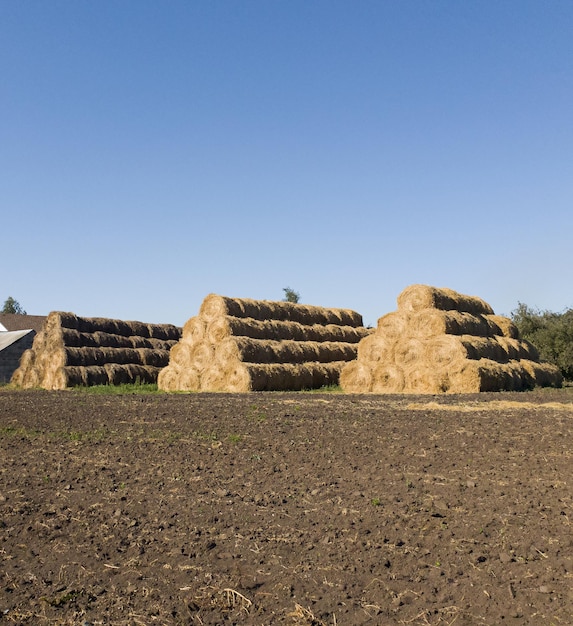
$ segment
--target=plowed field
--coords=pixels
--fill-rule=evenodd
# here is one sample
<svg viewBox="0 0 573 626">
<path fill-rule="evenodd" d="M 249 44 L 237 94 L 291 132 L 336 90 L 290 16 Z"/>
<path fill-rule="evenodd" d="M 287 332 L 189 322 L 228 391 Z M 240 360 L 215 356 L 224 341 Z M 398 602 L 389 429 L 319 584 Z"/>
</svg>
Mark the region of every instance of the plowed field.
<svg viewBox="0 0 573 626">
<path fill-rule="evenodd" d="M 99 395 L 72 392 L 17 391 L 0 388 L 0 624 L 53 625 L 273 625 L 426 625 L 573 624 L 573 389 L 493 394 L 437 396 L 369 396 L 308 393 Z"/>
</svg>

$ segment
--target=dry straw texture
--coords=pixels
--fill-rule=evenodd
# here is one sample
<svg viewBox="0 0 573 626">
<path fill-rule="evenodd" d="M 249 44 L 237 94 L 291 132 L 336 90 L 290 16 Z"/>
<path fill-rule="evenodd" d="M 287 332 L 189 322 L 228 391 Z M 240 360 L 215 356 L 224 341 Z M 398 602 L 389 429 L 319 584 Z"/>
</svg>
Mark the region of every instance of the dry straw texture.
<svg viewBox="0 0 573 626">
<path fill-rule="evenodd" d="M 357 360 L 346 365 L 341 372 L 340 383 L 344 391 L 352 393 L 468 393 L 485 391 L 522 390 L 537 386 L 561 386 L 562 380 L 558 368 L 546 363 L 540 363 L 538 352 L 529 342 L 520 339 L 518 329 L 510 319 L 495 314 L 489 304 L 480 298 L 460 294 L 455 291 L 422 285 L 411 285 L 398 296 L 398 309 L 380 318 L 375 333 L 359 341 Z"/>
<path fill-rule="evenodd" d="M 346 363 L 355 359 L 358 344 L 370 331 L 362 326 L 362 317 L 356 312 L 345 309 L 334 309 L 292 303 L 233 298 L 212 294 L 204 299 L 197 316 L 186 321 L 181 339 L 171 352 L 169 365 L 159 373 L 158 386 L 167 391 L 212 391 L 243 392 L 267 390 L 295 390 L 316 388 L 338 383 L 340 371 Z"/>
<path fill-rule="evenodd" d="M 42 387 L 48 389 L 63 389 L 68 387 L 107 384 L 115 385 L 127 383 L 141 382 L 156 383 L 159 372 L 168 364 L 170 350 L 181 336 L 181 330 L 173 325 L 148 324 L 137 321 L 126 321 L 101 318 L 83 318 L 67 312 L 51 312 L 47 318 L 43 329 L 36 335 L 31 349 L 25 352 L 21 359 L 20 366 L 12 376 L 12 383 L 23 388 Z"/>
</svg>

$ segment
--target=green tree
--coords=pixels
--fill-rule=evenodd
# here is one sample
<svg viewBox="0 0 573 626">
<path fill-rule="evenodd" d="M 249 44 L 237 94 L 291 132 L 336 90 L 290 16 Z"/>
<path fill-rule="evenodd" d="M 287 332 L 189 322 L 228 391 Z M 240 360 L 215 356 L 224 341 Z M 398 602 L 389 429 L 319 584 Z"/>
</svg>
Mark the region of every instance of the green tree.
<svg viewBox="0 0 573 626">
<path fill-rule="evenodd" d="M 564 377 L 569 380 L 573 380 L 573 309 L 569 309 L 562 313 L 536 310 L 522 303 L 518 303 L 518 307 L 511 314 L 512 319 L 518 328 L 522 338 L 531 342 L 538 350 L 542 360 L 552 363 L 559 367 Z"/>
<path fill-rule="evenodd" d="M 289 287 L 285 287 L 287 288 L 283 288 L 283 289 L 285 296 L 283 299 L 284 302 L 287 302 L 298 303 L 300 299 L 300 294 Z"/>
<path fill-rule="evenodd" d="M 27 315 L 26 311 L 22 307 L 17 300 L 10 296 L 6 300 L 3 307 L 2 312 L 4 314 L 18 314 Z"/>
</svg>

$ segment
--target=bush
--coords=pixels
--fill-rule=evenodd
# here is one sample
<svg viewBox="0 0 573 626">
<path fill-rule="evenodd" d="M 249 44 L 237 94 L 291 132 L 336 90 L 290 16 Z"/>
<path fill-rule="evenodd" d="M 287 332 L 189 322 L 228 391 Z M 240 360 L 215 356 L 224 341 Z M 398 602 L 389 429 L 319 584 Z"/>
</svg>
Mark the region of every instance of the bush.
<svg viewBox="0 0 573 626">
<path fill-rule="evenodd" d="M 533 309 L 522 303 L 518 303 L 518 307 L 511 314 L 512 319 L 518 328 L 522 337 L 530 342 L 538 349 L 541 359 L 554 364 L 559 367 L 565 379 L 573 381 L 573 309 L 568 309 L 562 313 L 556 313 L 549 311 L 541 311 Z"/>
</svg>

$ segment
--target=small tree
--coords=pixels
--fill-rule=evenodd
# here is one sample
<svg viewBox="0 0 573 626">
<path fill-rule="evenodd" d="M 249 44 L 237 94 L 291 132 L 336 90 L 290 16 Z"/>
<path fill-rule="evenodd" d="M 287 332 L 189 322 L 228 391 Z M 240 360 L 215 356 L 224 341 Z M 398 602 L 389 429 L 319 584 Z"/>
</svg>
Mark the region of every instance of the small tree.
<svg viewBox="0 0 573 626">
<path fill-rule="evenodd" d="M 27 315 L 26 311 L 22 307 L 17 300 L 10 296 L 6 300 L 3 307 L 2 312 L 4 314 L 18 314 Z"/>
<path fill-rule="evenodd" d="M 300 299 L 300 294 L 289 287 L 285 288 L 283 288 L 283 289 L 285 296 L 283 299 L 284 302 L 287 302 L 298 303 Z"/>
</svg>

